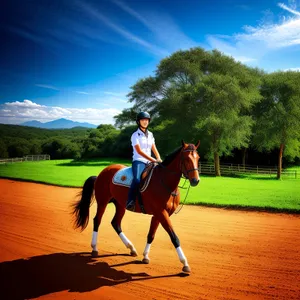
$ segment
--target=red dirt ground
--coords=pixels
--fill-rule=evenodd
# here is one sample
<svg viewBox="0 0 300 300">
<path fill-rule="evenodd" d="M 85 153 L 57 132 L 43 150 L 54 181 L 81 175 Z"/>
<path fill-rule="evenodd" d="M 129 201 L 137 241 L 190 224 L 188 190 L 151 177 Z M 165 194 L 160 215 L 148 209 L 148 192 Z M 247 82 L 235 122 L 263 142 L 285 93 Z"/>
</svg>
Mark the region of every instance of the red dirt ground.
<svg viewBox="0 0 300 300">
<path fill-rule="evenodd" d="M 160 226 L 150 252 L 150 265 L 140 264 L 150 222 L 150 216 L 127 212 L 123 220 L 123 231 L 134 244 L 139 253 L 138 257 L 132 258 L 110 224 L 115 210 L 113 205 L 109 204 L 100 224 L 98 242 L 99 258 L 91 258 L 90 253 L 91 249 L 92 221 L 96 207 L 95 202 L 91 207 L 91 216 L 88 228 L 81 233 L 72 229 L 72 220 L 69 207 L 79 189 L 63 188 L 39 184 L 19 182 L 11 180 L 0 180 L 0 298 L 5 300 L 22 299 L 150 299 L 300 299 L 300 217 L 294 215 L 247 212 L 190 206 L 184 206 L 180 213 L 171 217 L 176 232 L 180 239 L 182 248 L 187 256 L 192 272 L 188 277 L 181 274 L 182 266 L 167 234 Z"/>
</svg>

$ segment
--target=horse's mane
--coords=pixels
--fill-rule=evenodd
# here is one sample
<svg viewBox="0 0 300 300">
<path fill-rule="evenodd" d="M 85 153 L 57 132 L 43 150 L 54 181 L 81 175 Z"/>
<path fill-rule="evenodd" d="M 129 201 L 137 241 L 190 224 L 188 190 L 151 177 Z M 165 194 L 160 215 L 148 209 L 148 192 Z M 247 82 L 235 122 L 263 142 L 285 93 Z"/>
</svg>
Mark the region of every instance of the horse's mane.
<svg viewBox="0 0 300 300">
<path fill-rule="evenodd" d="M 172 152 L 166 156 L 166 157 L 161 164 L 164 166 L 168 166 L 175 158 L 180 151 L 181 151 L 182 147 L 182 146 L 176 149 Z M 193 144 L 189 144 L 187 148 L 185 149 L 188 150 L 194 150 L 196 149 L 194 145 Z"/>
<path fill-rule="evenodd" d="M 181 151 L 182 147 L 178 147 L 180 148 L 175 149 L 172 153 L 168 154 L 161 164 L 164 166 L 168 166 L 175 158 L 180 151 Z"/>
</svg>

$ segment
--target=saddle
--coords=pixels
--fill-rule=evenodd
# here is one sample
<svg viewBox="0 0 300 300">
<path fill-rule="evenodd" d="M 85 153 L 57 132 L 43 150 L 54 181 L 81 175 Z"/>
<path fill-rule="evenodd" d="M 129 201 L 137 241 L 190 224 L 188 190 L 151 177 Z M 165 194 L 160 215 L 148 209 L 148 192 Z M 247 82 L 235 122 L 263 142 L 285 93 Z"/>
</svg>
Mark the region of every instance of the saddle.
<svg viewBox="0 0 300 300">
<path fill-rule="evenodd" d="M 144 207 L 142 199 L 142 194 L 147 188 L 152 177 L 153 171 L 157 164 L 153 163 L 149 163 L 145 168 L 143 171 L 141 175 L 139 188 L 139 192 L 137 196 L 139 204 L 143 213 L 146 213 Z M 116 172 L 112 180 L 113 184 L 123 186 L 130 187 L 131 183 L 133 179 L 132 167 L 126 167 Z"/>
<path fill-rule="evenodd" d="M 126 167 L 116 172 L 112 180 L 113 184 L 128 187 L 130 187 L 131 184 L 133 179 L 132 168 L 133 167 Z M 140 181 L 140 192 L 143 193 L 147 188 L 151 179 L 153 171 L 157 164 L 153 163 L 148 163 L 150 164 L 147 164 L 141 175 Z"/>
</svg>

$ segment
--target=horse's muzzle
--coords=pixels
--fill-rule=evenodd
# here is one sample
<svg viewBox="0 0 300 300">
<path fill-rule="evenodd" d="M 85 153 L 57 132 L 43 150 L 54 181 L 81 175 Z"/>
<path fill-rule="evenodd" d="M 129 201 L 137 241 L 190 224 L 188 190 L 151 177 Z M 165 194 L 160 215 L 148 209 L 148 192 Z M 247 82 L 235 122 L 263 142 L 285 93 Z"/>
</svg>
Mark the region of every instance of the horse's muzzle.
<svg viewBox="0 0 300 300">
<path fill-rule="evenodd" d="M 193 186 L 197 186 L 200 180 L 196 179 L 197 178 L 193 178 L 190 180 L 191 186 L 195 187 Z"/>
</svg>

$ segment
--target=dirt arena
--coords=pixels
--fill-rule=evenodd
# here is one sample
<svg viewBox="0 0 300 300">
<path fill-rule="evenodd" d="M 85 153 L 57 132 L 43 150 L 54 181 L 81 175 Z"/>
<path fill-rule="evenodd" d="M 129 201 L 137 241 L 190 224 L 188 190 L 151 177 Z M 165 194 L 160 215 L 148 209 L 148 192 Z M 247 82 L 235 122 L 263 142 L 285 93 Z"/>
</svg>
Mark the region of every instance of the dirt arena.
<svg viewBox="0 0 300 300">
<path fill-rule="evenodd" d="M 140 264 L 150 223 L 150 216 L 127 212 L 123 220 L 123 231 L 133 243 L 139 253 L 139 257 L 131 257 L 110 224 L 115 210 L 112 204 L 108 206 L 99 229 L 98 244 L 99 258 L 91 258 L 90 254 L 91 248 L 92 224 L 96 203 L 91 206 L 90 222 L 87 229 L 81 232 L 73 230 L 69 206 L 80 189 L 62 188 L 46 185 L 5 180 L 0 180 L 0 298 L 5 300 L 20 299 L 200 299 L 300 299 L 300 217 L 295 215 L 232 211 L 231 210 L 186 206 L 177 214 L 171 217 L 173 224 L 191 268 L 192 272 L 187 276 L 181 272 L 182 266 L 167 234 L 160 225 L 150 252 L 150 265 Z"/>
</svg>

